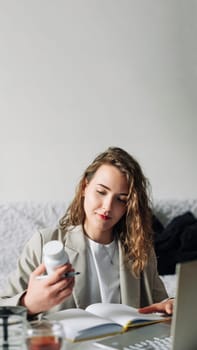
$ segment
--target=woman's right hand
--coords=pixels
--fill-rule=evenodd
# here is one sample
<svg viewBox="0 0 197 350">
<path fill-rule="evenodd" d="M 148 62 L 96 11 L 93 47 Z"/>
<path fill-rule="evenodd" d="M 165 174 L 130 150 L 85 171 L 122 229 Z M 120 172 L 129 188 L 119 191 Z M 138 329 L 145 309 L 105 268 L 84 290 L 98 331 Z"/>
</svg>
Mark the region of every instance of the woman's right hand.
<svg viewBox="0 0 197 350">
<path fill-rule="evenodd" d="M 71 295 L 74 285 L 74 277 L 64 278 L 63 274 L 74 271 L 71 264 L 66 264 L 62 266 L 57 268 L 54 273 L 46 278 L 42 279 L 38 279 L 37 277 L 43 274 L 46 270 L 44 264 L 41 264 L 31 273 L 28 286 L 26 293 L 22 296 L 20 304 L 26 307 L 29 314 L 35 314 L 47 311 L 53 307 L 63 302 L 67 298 Z"/>
</svg>

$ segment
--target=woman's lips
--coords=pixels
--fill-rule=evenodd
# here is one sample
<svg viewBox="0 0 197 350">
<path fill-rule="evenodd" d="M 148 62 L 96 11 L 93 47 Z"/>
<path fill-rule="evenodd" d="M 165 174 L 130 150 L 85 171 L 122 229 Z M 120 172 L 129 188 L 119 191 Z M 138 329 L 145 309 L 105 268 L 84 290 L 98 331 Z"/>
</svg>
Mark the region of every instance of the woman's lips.
<svg viewBox="0 0 197 350">
<path fill-rule="evenodd" d="M 105 221 L 109 220 L 110 218 L 111 217 L 101 214 L 99 214 L 100 218 Z"/>
</svg>

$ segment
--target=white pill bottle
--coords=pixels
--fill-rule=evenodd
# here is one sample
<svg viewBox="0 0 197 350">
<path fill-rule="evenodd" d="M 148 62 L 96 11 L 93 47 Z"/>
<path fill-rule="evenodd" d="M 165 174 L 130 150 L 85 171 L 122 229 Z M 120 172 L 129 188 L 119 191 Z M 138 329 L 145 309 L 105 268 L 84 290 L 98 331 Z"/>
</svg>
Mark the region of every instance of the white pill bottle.
<svg viewBox="0 0 197 350">
<path fill-rule="evenodd" d="M 52 240 L 45 244 L 43 248 L 43 261 L 45 265 L 48 276 L 49 275 L 53 273 L 56 267 L 61 266 L 69 262 L 69 258 L 68 255 L 64 249 L 63 243 L 57 240 Z"/>
</svg>

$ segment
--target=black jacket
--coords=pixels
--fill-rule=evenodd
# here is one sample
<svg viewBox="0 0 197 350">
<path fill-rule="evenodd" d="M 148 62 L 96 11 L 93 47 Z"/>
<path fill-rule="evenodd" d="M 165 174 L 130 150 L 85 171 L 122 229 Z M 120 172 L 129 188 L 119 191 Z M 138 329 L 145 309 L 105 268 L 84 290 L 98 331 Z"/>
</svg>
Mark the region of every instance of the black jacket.
<svg viewBox="0 0 197 350">
<path fill-rule="evenodd" d="M 158 270 L 160 275 L 169 274 L 174 274 L 175 272 L 176 263 L 186 261 L 197 259 L 197 220 L 192 213 L 188 211 L 183 214 L 176 217 L 164 228 L 161 222 L 153 215 L 153 220 L 154 242 L 158 265 Z"/>
</svg>

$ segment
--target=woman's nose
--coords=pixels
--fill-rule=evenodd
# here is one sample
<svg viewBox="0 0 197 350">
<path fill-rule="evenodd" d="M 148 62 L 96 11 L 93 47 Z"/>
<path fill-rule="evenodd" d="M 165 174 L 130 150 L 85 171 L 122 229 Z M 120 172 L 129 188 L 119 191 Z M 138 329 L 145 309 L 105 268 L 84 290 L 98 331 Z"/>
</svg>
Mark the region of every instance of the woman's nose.
<svg viewBox="0 0 197 350">
<path fill-rule="evenodd" d="M 106 197 L 103 203 L 103 209 L 107 210 L 105 211 L 110 211 L 112 207 L 113 203 L 113 199 L 110 197 Z"/>
</svg>

